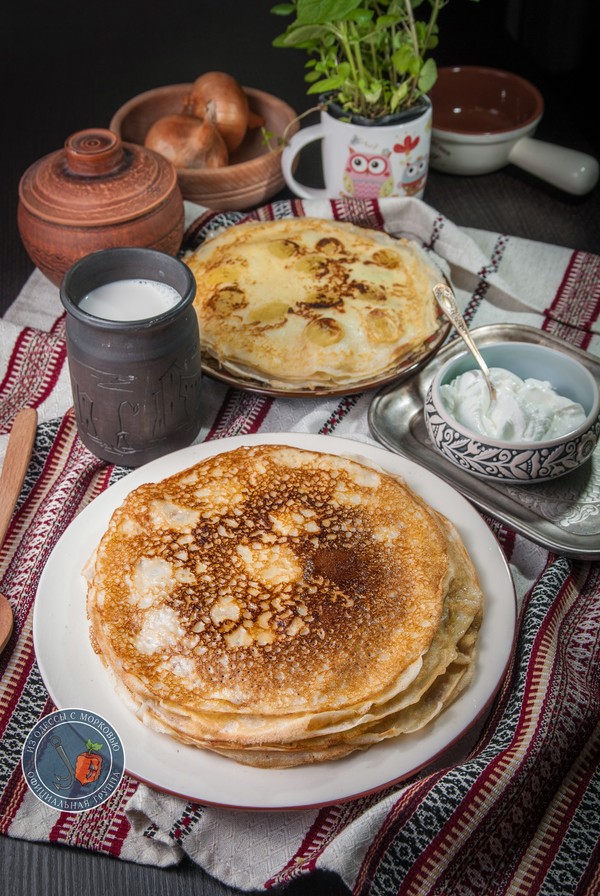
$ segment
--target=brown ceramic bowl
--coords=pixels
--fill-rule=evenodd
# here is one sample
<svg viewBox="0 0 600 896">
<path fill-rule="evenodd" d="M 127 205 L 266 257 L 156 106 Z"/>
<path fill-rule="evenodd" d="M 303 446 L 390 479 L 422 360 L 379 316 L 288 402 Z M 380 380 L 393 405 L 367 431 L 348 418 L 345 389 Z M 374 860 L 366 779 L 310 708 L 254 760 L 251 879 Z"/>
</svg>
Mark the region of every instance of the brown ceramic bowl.
<svg viewBox="0 0 600 896">
<path fill-rule="evenodd" d="M 489 173 L 509 163 L 509 154 L 516 143 L 524 137 L 533 134 L 542 116 L 544 108 L 542 96 L 536 87 L 521 77 L 501 70 L 476 66 L 440 68 L 436 82 L 429 94 L 433 106 L 432 126 L 431 167 L 447 173 L 471 175 Z"/>
<path fill-rule="evenodd" d="M 594 188 L 599 179 L 600 167 L 597 159 L 585 153 L 539 140 L 533 136 L 544 110 L 543 98 L 538 89 L 527 80 L 511 72 L 478 66 L 458 66 L 439 69 L 437 81 L 429 94 L 433 108 L 430 159 L 430 168 L 444 173 L 469 176 L 491 173 L 510 163 L 569 193 L 582 196 Z"/>
<path fill-rule="evenodd" d="M 543 115 L 544 107 L 542 95 L 534 85 L 517 75 L 503 70 L 474 66 L 440 68 L 436 83 L 429 94 L 434 107 L 433 127 L 438 130 L 466 135 L 503 134 L 535 126 Z"/>
<path fill-rule="evenodd" d="M 177 168 L 177 177 L 183 198 L 215 210 L 242 210 L 267 201 L 285 186 L 277 141 L 287 131 L 289 137 L 298 129 L 296 112 L 283 101 L 265 92 L 244 86 L 251 110 L 264 118 L 264 130 L 273 135 L 270 145 L 266 147 L 262 127 L 249 129 L 241 146 L 231 155 L 229 164 L 220 168 L 206 169 Z M 169 114 L 181 112 L 184 98 L 191 90 L 192 84 L 177 84 L 152 89 L 129 100 L 112 117 L 109 128 L 124 140 L 136 144 L 142 144 L 151 125 L 158 119 Z"/>
</svg>

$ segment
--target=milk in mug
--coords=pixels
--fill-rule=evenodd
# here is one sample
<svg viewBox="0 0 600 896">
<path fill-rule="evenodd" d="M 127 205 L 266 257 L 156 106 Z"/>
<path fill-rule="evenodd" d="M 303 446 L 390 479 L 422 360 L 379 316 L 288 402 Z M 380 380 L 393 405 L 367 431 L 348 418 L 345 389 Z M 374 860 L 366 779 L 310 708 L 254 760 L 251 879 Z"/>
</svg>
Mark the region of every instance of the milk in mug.
<svg viewBox="0 0 600 896">
<path fill-rule="evenodd" d="M 122 279 L 105 284 L 92 290 L 79 301 L 79 309 L 98 318 L 116 321 L 131 321 L 147 319 L 161 315 L 179 303 L 182 297 L 171 285 L 162 282 L 145 279 Z"/>
</svg>

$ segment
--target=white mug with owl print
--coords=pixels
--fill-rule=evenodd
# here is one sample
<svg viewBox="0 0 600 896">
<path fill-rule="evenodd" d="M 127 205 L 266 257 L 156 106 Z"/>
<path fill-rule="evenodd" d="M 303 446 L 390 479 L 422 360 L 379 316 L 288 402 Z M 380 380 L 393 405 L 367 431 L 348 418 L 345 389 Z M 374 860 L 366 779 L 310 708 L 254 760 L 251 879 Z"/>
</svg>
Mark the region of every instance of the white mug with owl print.
<svg viewBox="0 0 600 896">
<path fill-rule="evenodd" d="M 390 197 L 423 197 L 428 172 L 431 135 L 432 110 L 430 101 L 424 96 L 424 102 L 417 113 L 406 113 L 403 117 L 385 124 L 357 124 L 336 118 L 326 110 L 322 110 L 320 123 L 302 129 L 292 136 L 282 152 L 282 170 L 288 188 L 301 198 L 310 199 L 335 198 L 378 199 Z M 299 183 L 294 176 L 298 155 L 305 146 L 321 139 L 321 154 L 324 188 L 316 188 Z"/>
</svg>

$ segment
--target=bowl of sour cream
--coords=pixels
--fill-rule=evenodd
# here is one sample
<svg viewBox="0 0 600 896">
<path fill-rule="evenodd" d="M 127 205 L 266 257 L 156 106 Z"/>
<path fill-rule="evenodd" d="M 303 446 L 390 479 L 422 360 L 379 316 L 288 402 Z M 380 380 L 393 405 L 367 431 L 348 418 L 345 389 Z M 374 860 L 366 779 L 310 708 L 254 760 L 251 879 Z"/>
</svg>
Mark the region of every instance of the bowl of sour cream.
<svg viewBox="0 0 600 896">
<path fill-rule="evenodd" d="M 451 356 L 439 367 L 428 388 L 424 408 L 425 423 L 430 438 L 436 448 L 452 463 L 480 477 L 525 484 L 545 481 L 565 475 L 590 459 L 600 437 L 600 388 L 591 371 L 573 355 L 547 345 L 511 341 L 479 347 L 496 390 L 496 400 L 492 402 L 482 372 L 469 352 Z"/>
</svg>

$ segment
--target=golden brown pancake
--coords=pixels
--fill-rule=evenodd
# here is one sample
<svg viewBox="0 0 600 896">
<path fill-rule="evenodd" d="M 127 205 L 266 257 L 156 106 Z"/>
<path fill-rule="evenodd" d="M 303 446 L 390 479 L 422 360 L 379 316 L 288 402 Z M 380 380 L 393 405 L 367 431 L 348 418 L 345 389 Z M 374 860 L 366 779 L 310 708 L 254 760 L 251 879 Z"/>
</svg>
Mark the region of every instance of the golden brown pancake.
<svg viewBox="0 0 600 896">
<path fill-rule="evenodd" d="M 275 221 L 246 223 L 230 227 L 183 256 L 194 274 L 197 286 L 195 305 L 199 320 L 203 352 L 227 372 L 281 389 L 338 387 L 384 376 L 418 349 L 440 329 L 440 315 L 431 287 L 444 276 L 431 258 L 417 243 L 349 223 L 313 218 L 292 218 Z"/>
<path fill-rule="evenodd" d="M 136 488 L 115 512 L 88 571 L 88 611 L 93 642 L 124 696 L 145 724 L 185 742 L 216 751 L 247 764 L 280 767 L 334 758 L 423 726 L 446 706 L 467 682 L 472 669 L 483 601 L 474 569 L 454 526 L 409 489 L 405 481 L 356 460 L 280 445 L 264 445 L 221 453 L 165 480 Z"/>
</svg>

